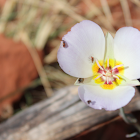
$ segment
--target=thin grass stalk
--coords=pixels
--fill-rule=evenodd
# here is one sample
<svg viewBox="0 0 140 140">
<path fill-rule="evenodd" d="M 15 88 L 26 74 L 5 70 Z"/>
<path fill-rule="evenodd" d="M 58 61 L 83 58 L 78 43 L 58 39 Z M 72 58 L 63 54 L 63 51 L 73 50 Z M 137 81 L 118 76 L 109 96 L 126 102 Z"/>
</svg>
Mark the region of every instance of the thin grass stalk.
<svg viewBox="0 0 140 140">
<path fill-rule="evenodd" d="M 126 0 L 120 0 L 120 1 L 122 8 L 124 16 L 125 22 L 127 26 L 134 26 L 132 25 L 131 14 L 129 8 L 128 1 Z"/>
<path fill-rule="evenodd" d="M 0 33 L 3 33 L 6 27 L 7 22 L 10 15 L 15 7 L 16 3 L 15 0 L 7 0 L 3 8 L 3 9 L 0 20 Z"/>
<path fill-rule="evenodd" d="M 32 44 L 29 39 L 25 32 L 22 32 L 20 35 L 21 40 L 26 43 L 27 48 L 29 52 L 30 53 L 33 60 L 36 68 L 40 77 L 40 79 L 41 81 L 47 96 L 50 97 L 51 97 L 53 92 L 51 88 L 51 86 L 47 78 L 47 76 L 41 62 L 37 52 L 36 50 L 32 45 Z"/>
<path fill-rule="evenodd" d="M 102 7 L 103 10 L 105 15 L 110 22 L 112 23 L 113 22 L 113 18 L 111 13 L 110 8 L 106 0 L 100 0 Z"/>
</svg>

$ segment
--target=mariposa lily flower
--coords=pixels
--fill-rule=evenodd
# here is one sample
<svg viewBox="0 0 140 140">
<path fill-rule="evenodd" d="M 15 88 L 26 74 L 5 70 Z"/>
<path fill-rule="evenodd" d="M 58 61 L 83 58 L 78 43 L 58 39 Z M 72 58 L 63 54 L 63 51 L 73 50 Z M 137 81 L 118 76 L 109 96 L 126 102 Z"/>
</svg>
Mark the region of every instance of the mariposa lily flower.
<svg viewBox="0 0 140 140">
<path fill-rule="evenodd" d="M 115 110 L 120 108 L 124 106 L 129 103 L 129 101 L 134 97 L 135 90 L 134 86 L 140 85 L 139 81 L 135 79 L 140 78 L 140 66 L 139 62 L 140 58 L 140 31 L 132 27 L 124 27 L 119 29 L 116 33 L 114 40 L 110 33 L 107 33 L 105 37 L 102 30 L 97 24 L 93 22 L 88 20 L 84 20 L 71 28 L 71 31 L 66 34 L 62 39 L 60 47 L 57 55 L 59 64 L 63 71 L 70 75 L 78 78 L 74 85 L 80 85 L 78 91 L 79 96 L 82 101 L 89 106 L 95 109 Z"/>
</svg>

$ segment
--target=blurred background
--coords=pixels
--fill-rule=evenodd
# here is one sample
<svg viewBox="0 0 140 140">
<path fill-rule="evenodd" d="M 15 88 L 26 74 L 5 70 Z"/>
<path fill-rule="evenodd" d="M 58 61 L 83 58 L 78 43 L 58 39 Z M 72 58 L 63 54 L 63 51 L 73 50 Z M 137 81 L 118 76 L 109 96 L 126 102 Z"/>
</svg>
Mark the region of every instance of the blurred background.
<svg viewBox="0 0 140 140">
<path fill-rule="evenodd" d="M 115 32 L 120 28 L 124 26 L 132 26 L 140 30 L 140 0 L 0 0 L 0 122 L 2 122 L 10 117 L 15 114 L 27 108 L 36 103 L 49 97 L 53 96 L 53 92 L 66 86 L 71 85 L 75 82 L 76 79 L 64 73 L 60 68 L 57 62 L 57 51 L 59 47 L 62 37 L 69 31 L 72 26 L 81 21 L 87 19 L 91 20 L 97 23 L 103 29 L 104 33 L 109 32 L 114 36 Z"/>
</svg>

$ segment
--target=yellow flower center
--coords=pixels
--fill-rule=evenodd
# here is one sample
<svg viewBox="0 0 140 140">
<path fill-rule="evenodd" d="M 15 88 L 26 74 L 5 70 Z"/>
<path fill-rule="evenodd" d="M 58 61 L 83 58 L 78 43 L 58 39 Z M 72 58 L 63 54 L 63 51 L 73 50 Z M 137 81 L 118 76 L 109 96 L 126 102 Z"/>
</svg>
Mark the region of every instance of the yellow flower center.
<svg viewBox="0 0 140 140">
<path fill-rule="evenodd" d="M 121 77 L 117 76 L 119 74 L 123 75 L 124 73 L 124 68 L 123 64 L 119 61 L 116 61 L 116 62 L 113 60 L 108 58 L 106 62 L 103 65 L 103 61 L 100 60 L 100 61 L 95 60 L 97 61 L 94 63 L 92 68 L 93 74 L 94 77 L 92 78 L 96 81 L 94 82 L 101 85 L 100 86 L 104 89 L 111 89 L 109 90 L 113 89 L 120 84 L 121 84 L 122 80 Z"/>
</svg>

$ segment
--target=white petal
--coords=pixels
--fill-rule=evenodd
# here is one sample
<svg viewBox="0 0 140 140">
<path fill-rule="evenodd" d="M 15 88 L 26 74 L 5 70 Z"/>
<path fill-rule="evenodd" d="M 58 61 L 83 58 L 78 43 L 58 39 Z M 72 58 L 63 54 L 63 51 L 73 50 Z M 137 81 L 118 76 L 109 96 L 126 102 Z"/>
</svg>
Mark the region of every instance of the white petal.
<svg viewBox="0 0 140 140">
<path fill-rule="evenodd" d="M 134 95 L 135 89 L 133 87 L 129 86 L 124 86 L 116 87 L 115 89 L 111 90 L 105 90 L 98 86 L 92 86 L 84 85 L 79 87 L 78 92 L 80 99 L 84 102 L 89 106 L 95 109 L 100 109 L 104 108 L 106 110 L 115 110 L 120 108 L 124 106 L 129 103 L 129 102 L 132 98 Z M 91 103 L 88 103 L 89 102 Z"/>
<path fill-rule="evenodd" d="M 93 64 L 91 57 L 92 57 L 96 58 L 100 60 L 102 59 L 103 61 L 105 46 L 105 40 L 103 32 L 101 28 L 95 23 L 91 21 L 85 20 L 81 22 L 72 27 L 71 31 L 66 34 L 66 35 L 61 39 L 65 41 L 66 47 L 63 47 L 63 43 L 62 41 L 57 55 L 59 66 L 68 74 L 75 77 L 85 78 L 89 77 L 93 75 L 92 70 L 92 62 Z"/>
<path fill-rule="evenodd" d="M 124 67 L 128 67 L 127 66 L 130 68 L 125 69 L 124 74 L 124 76 L 132 80 L 132 79 L 136 79 L 140 78 L 140 66 L 139 62 L 140 58 L 140 31 L 132 27 L 124 27 L 120 29 L 119 29 L 116 34 L 114 40 L 114 51 L 115 59 L 121 61 L 124 65 Z"/>
</svg>

